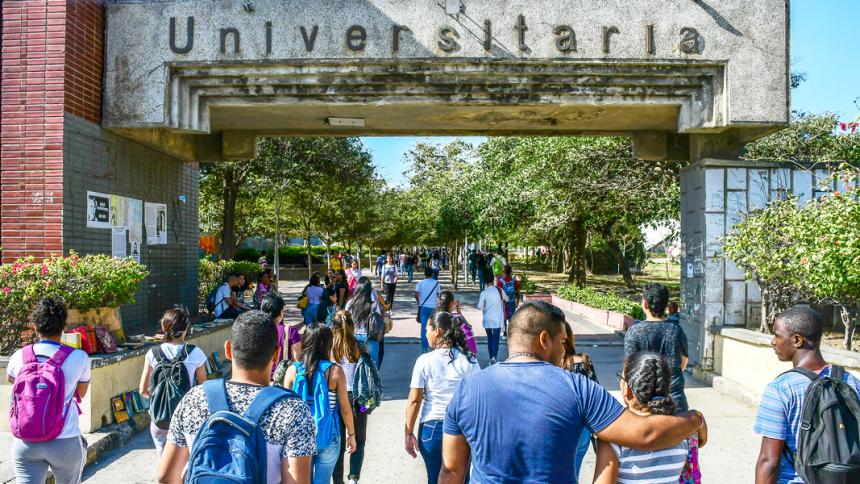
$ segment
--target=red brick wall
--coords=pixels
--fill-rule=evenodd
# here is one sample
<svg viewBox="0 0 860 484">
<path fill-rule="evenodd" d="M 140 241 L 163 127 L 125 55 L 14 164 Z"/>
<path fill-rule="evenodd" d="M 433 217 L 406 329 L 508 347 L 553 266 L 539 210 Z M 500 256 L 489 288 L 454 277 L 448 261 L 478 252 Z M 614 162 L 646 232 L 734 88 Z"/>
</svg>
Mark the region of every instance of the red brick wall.
<svg viewBox="0 0 860 484">
<path fill-rule="evenodd" d="M 101 114 L 104 35 L 104 8 L 100 0 L 70 0 L 66 10 L 66 33 L 65 110 L 94 123 L 101 123 Z"/>
<path fill-rule="evenodd" d="M 64 69 L 66 0 L 2 0 L 3 29 L 0 50 L 3 76 L 0 88 L 0 230 L 0 244 L 3 250 L 3 262 L 29 255 L 40 257 L 62 253 L 62 238 Z"/>
</svg>

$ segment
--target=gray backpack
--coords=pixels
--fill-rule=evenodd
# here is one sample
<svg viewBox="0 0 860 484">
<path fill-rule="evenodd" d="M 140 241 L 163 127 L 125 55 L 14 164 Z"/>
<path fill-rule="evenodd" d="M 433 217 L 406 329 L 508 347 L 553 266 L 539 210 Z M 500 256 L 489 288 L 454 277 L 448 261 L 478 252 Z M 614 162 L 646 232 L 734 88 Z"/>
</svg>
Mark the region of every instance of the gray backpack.
<svg viewBox="0 0 860 484">
<path fill-rule="evenodd" d="M 159 428 L 165 430 L 169 428 L 170 421 L 175 410 L 184 395 L 191 389 L 192 385 L 184 362 L 195 347 L 191 345 L 184 345 L 177 352 L 176 356 L 169 360 L 158 345 L 152 350 L 156 360 L 156 365 L 152 372 L 150 379 L 150 406 L 149 411 L 153 422 Z"/>
</svg>

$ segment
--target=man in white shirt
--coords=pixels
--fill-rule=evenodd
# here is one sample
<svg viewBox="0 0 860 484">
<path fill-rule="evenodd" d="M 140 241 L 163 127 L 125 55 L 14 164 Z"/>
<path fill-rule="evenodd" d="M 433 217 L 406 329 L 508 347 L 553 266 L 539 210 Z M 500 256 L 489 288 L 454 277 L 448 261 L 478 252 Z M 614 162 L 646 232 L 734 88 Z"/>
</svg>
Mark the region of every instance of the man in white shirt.
<svg viewBox="0 0 860 484">
<path fill-rule="evenodd" d="M 426 327 L 429 317 L 433 314 L 441 292 L 438 280 L 433 278 L 434 271 L 429 266 L 425 268 L 425 278 L 416 285 L 414 296 L 416 301 L 419 305 L 418 320 L 421 326 L 421 337 L 422 353 L 429 352 L 429 344 L 426 335 Z"/>
<path fill-rule="evenodd" d="M 487 334 L 488 351 L 490 356 L 490 363 L 495 364 L 497 360 L 501 330 L 505 322 L 505 305 L 508 299 L 504 292 L 494 284 L 494 278 L 493 274 L 488 272 L 485 277 L 486 287 L 480 294 L 477 308 L 483 311 L 483 325 Z"/>
</svg>

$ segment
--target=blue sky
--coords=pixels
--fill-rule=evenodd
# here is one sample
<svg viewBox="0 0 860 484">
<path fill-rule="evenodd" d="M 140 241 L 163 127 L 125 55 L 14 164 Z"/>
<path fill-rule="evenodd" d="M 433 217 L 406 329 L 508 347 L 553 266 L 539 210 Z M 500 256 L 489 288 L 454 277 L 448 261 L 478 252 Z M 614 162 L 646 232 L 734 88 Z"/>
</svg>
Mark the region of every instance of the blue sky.
<svg viewBox="0 0 860 484">
<path fill-rule="evenodd" d="M 860 41 L 858 35 L 860 24 L 860 0 L 792 0 L 791 39 L 792 70 L 806 73 L 808 80 L 792 92 L 792 109 L 811 112 L 833 111 L 839 114 L 843 119 L 850 120 L 860 115 L 860 109 L 854 102 L 860 95 Z M 418 141 L 431 141 L 435 143 L 447 143 L 456 138 L 449 137 L 364 137 L 363 142 L 371 151 L 380 173 L 392 186 L 404 183 L 402 173 L 406 168 L 402 156 Z M 479 137 L 463 138 L 475 145 L 485 138 Z"/>
</svg>

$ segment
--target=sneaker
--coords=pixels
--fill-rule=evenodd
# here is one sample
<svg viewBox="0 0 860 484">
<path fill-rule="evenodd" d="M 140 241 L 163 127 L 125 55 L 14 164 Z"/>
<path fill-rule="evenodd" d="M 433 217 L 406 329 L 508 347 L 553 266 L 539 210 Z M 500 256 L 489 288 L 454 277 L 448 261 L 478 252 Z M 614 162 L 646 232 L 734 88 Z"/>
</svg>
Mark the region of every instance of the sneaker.
<svg viewBox="0 0 860 484">
<path fill-rule="evenodd" d="M 496 358 L 490 358 L 490 365 L 493 365 L 497 363 L 497 362 Z"/>
<path fill-rule="evenodd" d="M 358 481 L 354 479 L 349 479 L 348 482 L 348 484 L 358 484 Z"/>
</svg>

